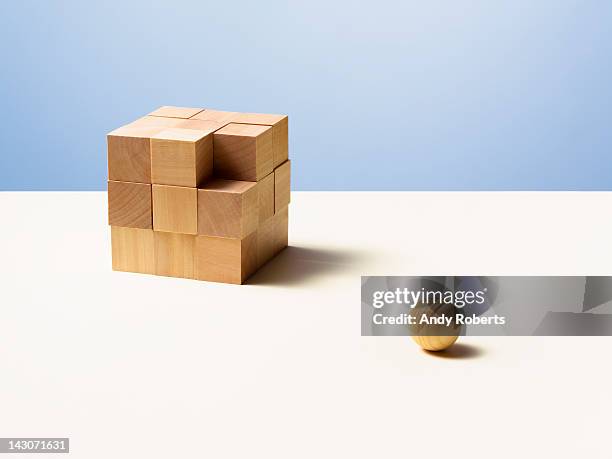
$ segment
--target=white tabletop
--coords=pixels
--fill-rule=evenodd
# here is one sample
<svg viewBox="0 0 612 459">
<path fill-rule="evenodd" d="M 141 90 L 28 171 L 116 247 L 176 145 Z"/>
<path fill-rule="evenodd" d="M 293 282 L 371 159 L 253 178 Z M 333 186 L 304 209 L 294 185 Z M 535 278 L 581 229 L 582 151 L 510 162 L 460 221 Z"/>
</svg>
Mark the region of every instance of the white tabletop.
<svg viewBox="0 0 612 459">
<path fill-rule="evenodd" d="M 513 458 L 517 457 L 610 458 L 609 423 L 612 406 L 612 338 L 533 337 L 463 338 L 450 357 L 436 357 L 422 352 L 406 337 L 360 337 L 360 275 L 612 275 L 612 193 L 293 193 L 290 211 L 290 247 L 254 276 L 250 285 L 239 286 L 112 272 L 104 193 L 4 193 L 0 193 L 1 228 L 0 233 L 0 437 L 70 437 L 72 458 L 313 458 L 434 457 Z"/>
</svg>

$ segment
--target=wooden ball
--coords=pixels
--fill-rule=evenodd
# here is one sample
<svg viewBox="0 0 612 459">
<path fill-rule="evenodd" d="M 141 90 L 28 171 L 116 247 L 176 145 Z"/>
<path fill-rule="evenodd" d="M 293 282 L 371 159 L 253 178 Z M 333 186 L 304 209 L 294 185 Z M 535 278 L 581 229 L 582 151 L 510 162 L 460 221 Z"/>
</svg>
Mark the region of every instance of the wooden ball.
<svg viewBox="0 0 612 459">
<path fill-rule="evenodd" d="M 440 351 L 448 348 L 453 345 L 458 338 L 458 336 L 412 336 L 412 339 L 422 348 L 429 351 Z"/>
</svg>

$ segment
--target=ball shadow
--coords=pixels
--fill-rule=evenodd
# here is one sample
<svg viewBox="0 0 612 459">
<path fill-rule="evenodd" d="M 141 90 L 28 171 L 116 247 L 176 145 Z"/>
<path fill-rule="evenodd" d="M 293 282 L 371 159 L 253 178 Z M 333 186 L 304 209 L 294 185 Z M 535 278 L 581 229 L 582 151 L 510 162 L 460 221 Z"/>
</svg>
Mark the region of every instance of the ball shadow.
<svg viewBox="0 0 612 459">
<path fill-rule="evenodd" d="M 441 351 L 431 351 L 423 350 L 424 353 L 442 359 L 470 359 L 479 358 L 485 355 L 485 351 L 481 348 L 473 345 L 462 343 L 458 343 L 445 350 Z"/>
</svg>

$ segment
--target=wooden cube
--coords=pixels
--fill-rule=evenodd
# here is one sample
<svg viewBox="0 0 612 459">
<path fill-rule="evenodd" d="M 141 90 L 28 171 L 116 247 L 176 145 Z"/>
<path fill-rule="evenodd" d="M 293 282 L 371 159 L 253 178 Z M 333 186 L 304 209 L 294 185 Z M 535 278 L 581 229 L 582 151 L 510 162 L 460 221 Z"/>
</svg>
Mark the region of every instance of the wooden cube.
<svg viewBox="0 0 612 459">
<path fill-rule="evenodd" d="M 163 106 L 148 114 L 150 116 L 187 119 L 201 112 L 204 109 L 200 108 L 179 107 L 173 106 Z"/>
<path fill-rule="evenodd" d="M 233 180 L 256 181 L 260 180 L 273 171 L 273 143 L 272 128 L 268 126 L 230 123 L 213 134 L 214 140 L 214 172 L 217 177 Z"/>
<path fill-rule="evenodd" d="M 144 127 L 126 125 L 111 132 L 107 135 L 108 157 L 108 180 L 130 182 L 147 183 L 151 183 L 151 157 L 150 138 L 161 130 L 159 127 Z"/>
<path fill-rule="evenodd" d="M 151 171 L 152 183 L 157 184 L 192 187 L 196 187 L 201 183 L 210 178 L 213 167 L 213 141 L 211 132 L 190 129 L 170 128 L 157 133 L 151 137 Z"/>
<path fill-rule="evenodd" d="M 257 233 L 257 266 L 260 267 L 271 259 L 288 245 L 288 206 L 277 212 L 273 217 L 267 220 L 259 226 Z"/>
<path fill-rule="evenodd" d="M 241 239 L 204 236 L 196 236 L 196 278 L 200 280 L 241 284 L 257 269 L 257 236 L 255 232 Z"/>
<path fill-rule="evenodd" d="M 290 161 L 288 160 L 274 170 L 275 184 L 275 213 L 279 210 L 285 209 L 290 202 Z"/>
<path fill-rule="evenodd" d="M 197 234 L 197 226 L 198 222 L 197 213 L 197 189 L 195 188 L 170 186 L 166 185 L 152 185 L 152 192 L 153 214 L 153 230 L 158 231 L 191 234 Z"/>
<path fill-rule="evenodd" d="M 198 191 L 198 235 L 237 238 L 243 238 L 257 229 L 258 221 L 258 184 L 252 182 L 215 179 L 202 186 Z"/>
<path fill-rule="evenodd" d="M 109 224 L 113 226 L 137 228 L 148 229 L 152 229 L 152 209 L 151 186 L 150 184 L 128 182 L 108 181 L 108 206 Z"/>
<path fill-rule="evenodd" d="M 232 122 L 237 123 L 249 124 L 266 125 L 272 127 L 273 145 L 273 167 L 276 168 L 288 159 L 288 116 L 284 115 L 249 113 L 237 113 L 232 118 Z"/>
<path fill-rule="evenodd" d="M 195 235 L 163 232 L 154 231 L 155 253 L 155 274 L 163 276 L 177 277 L 194 279 L 195 271 Z"/>
<path fill-rule="evenodd" d="M 265 177 L 257 183 L 258 192 L 259 222 L 260 224 L 270 218 L 274 215 L 275 200 L 274 195 L 275 184 L 274 173 L 272 173 Z"/>
<path fill-rule="evenodd" d="M 231 122 L 235 115 L 237 115 L 237 112 L 232 112 L 215 110 L 211 109 L 206 109 L 191 117 L 191 119 L 213 121 L 221 123 L 225 125 Z"/>
<path fill-rule="evenodd" d="M 113 270 L 150 274 L 155 274 L 154 243 L 154 230 L 111 226 L 111 233 L 112 257 L 112 266 Z"/>
</svg>

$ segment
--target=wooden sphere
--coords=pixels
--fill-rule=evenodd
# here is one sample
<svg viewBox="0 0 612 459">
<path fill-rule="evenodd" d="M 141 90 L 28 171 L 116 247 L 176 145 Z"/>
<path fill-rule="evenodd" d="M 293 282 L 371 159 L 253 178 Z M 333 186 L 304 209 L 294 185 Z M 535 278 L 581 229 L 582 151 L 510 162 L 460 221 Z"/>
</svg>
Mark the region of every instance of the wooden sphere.
<svg viewBox="0 0 612 459">
<path fill-rule="evenodd" d="M 440 351 L 448 348 L 453 345 L 458 338 L 458 336 L 412 336 L 412 339 L 422 348 L 429 351 Z"/>
</svg>

